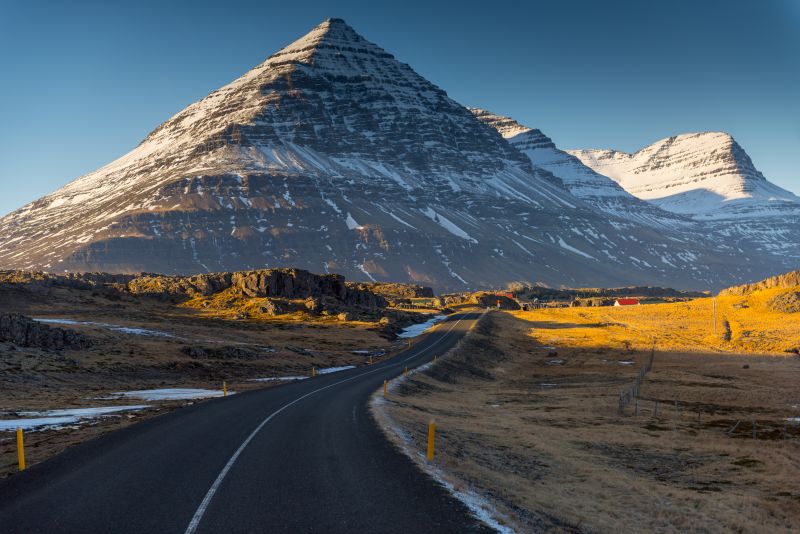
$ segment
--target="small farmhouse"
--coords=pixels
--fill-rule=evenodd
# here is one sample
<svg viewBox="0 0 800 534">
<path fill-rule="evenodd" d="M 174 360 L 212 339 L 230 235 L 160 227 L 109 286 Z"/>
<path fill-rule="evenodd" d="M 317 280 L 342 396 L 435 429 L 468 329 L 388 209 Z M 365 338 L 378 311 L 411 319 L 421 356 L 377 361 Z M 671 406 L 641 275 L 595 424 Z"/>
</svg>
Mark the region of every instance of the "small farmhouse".
<svg viewBox="0 0 800 534">
<path fill-rule="evenodd" d="M 638 299 L 634 298 L 622 298 L 615 300 L 614 305 L 615 306 L 624 306 L 639 305 L 640 303 Z"/>
</svg>

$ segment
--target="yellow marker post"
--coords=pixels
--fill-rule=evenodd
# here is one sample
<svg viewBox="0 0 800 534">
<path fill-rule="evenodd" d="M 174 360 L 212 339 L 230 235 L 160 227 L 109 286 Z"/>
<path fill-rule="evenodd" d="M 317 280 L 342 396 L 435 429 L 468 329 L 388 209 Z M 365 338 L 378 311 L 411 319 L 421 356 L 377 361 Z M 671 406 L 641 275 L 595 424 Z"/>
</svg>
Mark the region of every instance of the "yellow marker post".
<svg viewBox="0 0 800 534">
<path fill-rule="evenodd" d="M 16 432 L 17 446 L 19 471 L 26 470 L 25 456 L 24 449 L 24 441 L 23 432 L 22 428 L 17 427 Z"/>
<path fill-rule="evenodd" d="M 387 380 L 384 380 L 383 389 L 383 393 L 384 399 L 387 395 Z"/>
<path fill-rule="evenodd" d="M 373 364 L 373 359 L 372 355 L 370 355 L 368 363 L 371 365 Z"/>
<path fill-rule="evenodd" d="M 313 365 L 312 368 L 311 376 L 314 377 L 316 376 L 316 369 Z"/>
<path fill-rule="evenodd" d="M 408 374 L 408 369 L 409 368 L 405 367 L 403 373 L 404 376 L 407 376 Z"/>
<path fill-rule="evenodd" d="M 226 397 L 227 395 L 227 390 L 226 383 L 227 382 L 223 381 L 223 396 Z"/>
<path fill-rule="evenodd" d="M 435 431 L 436 427 L 434 422 L 430 420 L 428 427 L 427 455 L 427 460 L 431 461 L 434 457 L 435 449 Z"/>
</svg>

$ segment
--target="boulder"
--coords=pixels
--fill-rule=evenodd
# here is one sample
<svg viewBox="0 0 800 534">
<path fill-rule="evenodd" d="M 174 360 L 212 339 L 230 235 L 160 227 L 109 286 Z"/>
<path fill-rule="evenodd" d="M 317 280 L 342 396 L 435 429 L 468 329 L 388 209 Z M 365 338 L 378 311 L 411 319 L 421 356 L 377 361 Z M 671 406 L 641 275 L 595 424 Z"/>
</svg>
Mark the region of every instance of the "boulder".
<svg viewBox="0 0 800 534">
<path fill-rule="evenodd" d="M 23 315 L 14 313 L 0 314 L 0 341 L 8 341 L 20 346 L 59 350 L 64 349 L 82 349 L 91 345 L 90 339 L 83 335 L 78 333 L 73 330 L 48 326 Z"/>
</svg>

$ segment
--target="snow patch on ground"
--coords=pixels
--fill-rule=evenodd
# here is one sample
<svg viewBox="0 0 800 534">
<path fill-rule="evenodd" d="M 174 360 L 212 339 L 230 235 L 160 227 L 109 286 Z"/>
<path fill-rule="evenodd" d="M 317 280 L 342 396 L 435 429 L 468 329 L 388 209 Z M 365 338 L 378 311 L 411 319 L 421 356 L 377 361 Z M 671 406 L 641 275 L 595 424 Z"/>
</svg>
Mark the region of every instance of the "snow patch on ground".
<svg viewBox="0 0 800 534">
<path fill-rule="evenodd" d="M 415 324 L 403 329 L 401 333 L 396 337 L 404 339 L 416 337 L 431 329 L 435 324 L 446 319 L 449 316 L 443 315 L 438 315 L 423 323 Z"/>
<path fill-rule="evenodd" d="M 151 401 L 170 400 L 199 399 L 203 398 L 220 397 L 224 394 L 222 390 L 192 389 L 194 388 L 165 388 L 161 389 L 140 390 L 114 393 L 114 397 L 134 398 Z M 228 391 L 229 396 L 235 393 Z"/>
<path fill-rule="evenodd" d="M 86 420 L 126 411 L 137 411 L 151 407 L 147 405 L 133 405 L 131 406 L 122 406 L 64 409 L 59 409 L 43 411 L 31 411 L 17 412 L 17 415 L 26 417 L 19 419 L 6 419 L 0 420 L 0 431 L 7 431 L 19 428 L 25 430 L 51 428 L 79 423 Z"/>
<path fill-rule="evenodd" d="M 285 376 L 283 377 L 263 377 L 259 378 L 249 379 L 249 381 L 258 382 L 286 381 L 304 380 L 309 377 L 305 376 Z"/>
<path fill-rule="evenodd" d="M 130 327 L 126 327 L 118 325 L 106 323 L 87 321 L 81 321 L 68 319 L 48 318 L 33 318 L 38 322 L 52 324 L 77 325 L 96 326 L 109 329 L 117 332 L 134 335 L 157 337 L 177 337 L 169 333 L 155 330 Z"/>
<path fill-rule="evenodd" d="M 357 366 L 351 365 L 342 366 L 327 368 L 318 369 L 316 374 L 328 374 L 346 370 L 355 368 Z"/>
</svg>

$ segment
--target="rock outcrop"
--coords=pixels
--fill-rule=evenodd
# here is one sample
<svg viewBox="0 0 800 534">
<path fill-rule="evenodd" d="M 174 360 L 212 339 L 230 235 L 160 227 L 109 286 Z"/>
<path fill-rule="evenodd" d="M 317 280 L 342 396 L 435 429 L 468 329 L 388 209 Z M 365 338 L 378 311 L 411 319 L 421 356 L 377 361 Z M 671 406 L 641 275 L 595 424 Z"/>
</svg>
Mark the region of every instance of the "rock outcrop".
<svg viewBox="0 0 800 534">
<path fill-rule="evenodd" d="M 91 345 L 91 341 L 85 336 L 69 329 L 51 327 L 21 314 L 11 313 L 2 313 L 0 317 L 0 341 L 7 341 L 20 346 L 55 350 L 70 349 L 82 349 Z"/>
<path fill-rule="evenodd" d="M 800 291 L 790 291 L 779 295 L 771 299 L 768 304 L 772 310 L 784 313 L 795 313 L 800 312 Z"/>
<path fill-rule="evenodd" d="M 170 297 L 189 298 L 197 296 L 209 296 L 230 289 L 243 296 L 251 298 L 290 299 L 304 299 L 306 310 L 320 312 L 326 304 L 366 308 L 384 308 L 388 304 L 385 298 L 372 292 L 360 284 L 347 283 L 343 276 L 332 274 L 320 275 L 299 269 L 281 268 L 223 273 L 202 274 L 188 277 L 157 275 L 146 275 L 132 279 L 127 285 L 127 290 L 134 295 L 145 295 L 166 298 Z M 264 313 L 274 314 L 277 309 L 266 303 L 267 308 Z"/>
<path fill-rule="evenodd" d="M 798 270 L 767 278 L 758 282 L 730 287 L 721 291 L 719 295 L 745 295 L 760 290 L 774 288 L 787 288 L 800 287 L 800 270 Z"/>
</svg>

